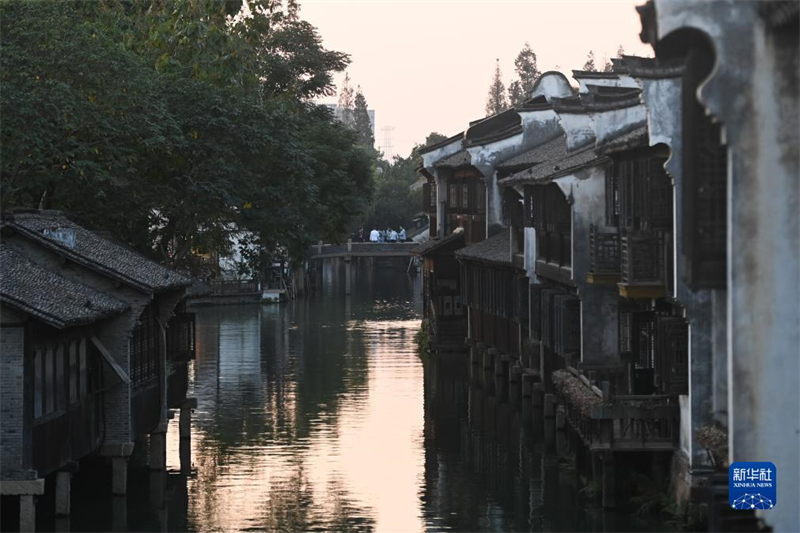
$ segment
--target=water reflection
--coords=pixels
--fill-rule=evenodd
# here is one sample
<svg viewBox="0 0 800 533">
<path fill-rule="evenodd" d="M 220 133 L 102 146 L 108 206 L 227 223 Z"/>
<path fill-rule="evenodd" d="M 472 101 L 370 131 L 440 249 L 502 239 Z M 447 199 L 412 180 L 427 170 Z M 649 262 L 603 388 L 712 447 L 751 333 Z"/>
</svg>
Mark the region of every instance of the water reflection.
<svg viewBox="0 0 800 533">
<path fill-rule="evenodd" d="M 417 354 L 414 337 L 419 327 L 421 302 L 419 281 L 398 270 L 358 264 L 353 296 L 344 298 L 342 264 L 325 267 L 323 292 L 312 297 L 279 306 L 237 306 L 197 309 L 197 357 L 190 375 L 190 394 L 199 400 L 192 427 L 192 470 L 181 472 L 180 455 L 187 452 L 179 437 L 177 418 L 170 423 L 168 438 L 168 476 L 145 474 L 136 481 L 126 500 L 79 498 L 71 525 L 74 530 L 209 531 L 440 531 L 517 531 L 646 529 L 647 523 L 619 522 L 581 497 L 575 474 L 559 457 L 557 434 L 527 402 L 520 405 L 519 393 L 491 375 L 472 375 L 465 356 L 439 356 L 423 364 Z"/>
<path fill-rule="evenodd" d="M 282 306 L 260 306 L 198 309 L 198 349 L 192 393 L 200 404 L 195 414 L 192 445 L 195 474 L 188 482 L 188 528 L 204 530 L 418 530 L 420 524 L 417 487 L 422 474 L 422 369 L 412 340 L 419 325 L 417 282 L 400 271 L 386 270 L 357 287 L 356 294 L 347 299 L 333 293 L 339 285 L 329 282 L 323 295 Z M 170 467 L 179 469 L 178 453 L 171 453 Z M 170 428 L 170 442 L 177 443 L 177 423 Z"/>
</svg>

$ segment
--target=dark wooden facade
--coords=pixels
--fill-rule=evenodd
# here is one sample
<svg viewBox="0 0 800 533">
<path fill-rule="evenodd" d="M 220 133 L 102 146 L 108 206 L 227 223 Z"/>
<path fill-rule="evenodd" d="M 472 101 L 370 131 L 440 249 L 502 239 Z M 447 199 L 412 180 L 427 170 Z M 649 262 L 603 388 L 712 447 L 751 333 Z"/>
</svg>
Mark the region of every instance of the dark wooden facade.
<svg viewBox="0 0 800 533">
<path fill-rule="evenodd" d="M 686 281 L 693 289 L 706 288 L 724 288 L 726 276 L 727 216 L 727 150 L 721 141 L 722 137 L 721 126 L 708 115 L 695 96 L 698 85 L 705 79 L 713 64 L 712 54 L 699 50 L 695 50 L 688 54 L 683 79 L 683 149 L 682 174 L 683 188 L 682 199 L 684 216 L 682 221 L 681 250 Z"/>
<path fill-rule="evenodd" d="M 447 180 L 446 212 L 447 218 L 447 233 L 459 227 L 465 228 L 465 239 L 468 244 L 480 242 L 486 238 L 486 190 L 481 174 L 475 169 L 471 167 L 455 169 L 452 177 Z"/>
<path fill-rule="evenodd" d="M 195 335 L 195 313 L 184 312 L 185 304 L 181 304 L 179 311 L 170 319 L 166 333 L 167 349 L 167 357 L 169 372 L 167 380 L 167 403 L 170 408 L 179 408 L 185 400 L 188 390 L 188 372 L 189 362 L 195 359 L 196 350 Z"/>
<path fill-rule="evenodd" d="M 554 280 L 567 281 L 572 277 L 570 271 L 572 264 L 572 219 L 571 208 L 564 194 L 555 183 L 545 185 L 526 185 L 525 190 L 524 210 L 525 225 L 536 229 L 536 272 Z"/>
<path fill-rule="evenodd" d="M 437 187 L 434 179 L 429 178 L 425 184 L 423 184 L 422 203 L 422 211 L 428 214 L 429 222 L 429 234 L 430 238 L 436 237 L 438 233 L 437 216 Z"/>
<path fill-rule="evenodd" d="M 465 349 L 464 340 L 467 334 L 466 315 L 462 301 L 461 281 L 458 262 L 454 254 L 456 250 L 464 246 L 464 231 L 460 230 L 456 233 L 448 236 L 422 252 L 423 264 L 422 268 L 423 282 L 423 315 L 430 327 L 431 341 L 431 349 L 438 351 L 456 351 Z"/>
<path fill-rule="evenodd" d="M 152 301 L 143 311 L 133 332 L 131 343 L 131 377 L 133 392 L 132 401 L 132 420 L 134 434 L 139 435 L 149 433 L 158 426 L 160 422 L 163 372 L 164 365 L 162 349 L 162 332 L 157 320 L 158 306 L 157 301 Z"/>
<path fill-rule="evenodd" d="M 528 320 L 527 276 L 510 265 L 498 265 L 487 263 L 462 260 L 461 271 L 464 305 L 469 307 L 470 333 L 472 341 L 484 343 L 514 357 L 519 357 L 521 353 L 520 338 L 527 338 Z"/>
<path fill-rule="evenodd" d="M 671 182 L 663 167 L 665 159 L 655 155 L 651 150 L 636 150 L 614 157 L 614 164 L 606 175 L 606 226 L 617 226 L 619 231 L 619 250 L 620 295 L 630 298 L 651 298 L 664 296 L 672 290 L 673 265 L 673 190 Z M 613 272 L 608 259 L 613 259 L 617 248 L 610 233 L 593 232 L 591 272 Z"/>
<path fill-rule="evenodd" d="M 69 462 L 89 454 L 102 443 L 102 430 L 104 377 L 102 357 L 87 332 L 76 332 L 67 336 L 59 335 L 57 331 L 40 323 L 28 327 L 26 333 L 26 339 L 25 348 L 27 365 L 26 374 L 29 385 L 26 389 L 29 395 L 28 409 L 31 431 L 31 465 L 42 477 L 62 467 Z"/>
</svg>

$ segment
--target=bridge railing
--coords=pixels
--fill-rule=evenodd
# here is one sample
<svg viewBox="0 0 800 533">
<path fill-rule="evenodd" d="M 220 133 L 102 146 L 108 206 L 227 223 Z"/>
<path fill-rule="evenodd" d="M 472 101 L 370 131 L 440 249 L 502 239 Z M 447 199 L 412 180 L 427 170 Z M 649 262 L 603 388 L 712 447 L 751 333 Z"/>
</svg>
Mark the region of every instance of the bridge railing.
<svg viewBox="0 0 800 533">
<path fill-rule="evenodd" d="M 378 255 L 390 253 L 395 254 L 410 253 L 419 245 L 414 242 L 392 243 L 354 242 L 347 244 L 324 244 L 312 246 L 309 251 L 309 255 L 313 256 L 330 255 L 359 254 L 369 255 L 373 254 Z"/>
</svg>

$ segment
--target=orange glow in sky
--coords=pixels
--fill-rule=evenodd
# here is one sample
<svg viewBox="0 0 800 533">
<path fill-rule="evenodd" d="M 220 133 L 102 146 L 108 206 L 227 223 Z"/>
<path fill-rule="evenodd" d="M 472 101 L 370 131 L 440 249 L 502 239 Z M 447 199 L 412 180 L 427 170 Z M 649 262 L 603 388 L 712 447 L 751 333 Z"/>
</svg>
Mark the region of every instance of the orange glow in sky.
<svg viewBox="0 0 800 533">
<path fill-rule="evenodd" d="M 590 50 L 594 51 L 598 69 L 623 46 L 626 54 L 652 56 L 651 47 L 639 41 L 640 21 L 635 7 L 644 1 L 521 1 L 369 0 L 300 0 L 302 17 L 317 27 L 326 47 L 351 54 L 352 62 L 348 70 L 353 84 L 361 86 L 370 108 L 376 111 L 376 147 L 382 148 L 384 126 L 393 126 L 392 141 L 395 155 L 407 156 L 415 143 L 422 143 L 430 132 L 435 131 L 450 136 L 464 129 L 469 121 L 483 117 L 487 94 L 498 58 L 506 86 L 515 78 L 513 60 L 527 41 L 537 56 L 539 71 L 559 69 L 568 75 L 572 69 L 581 69 Z M 335 78 L 340 85 L 343 74 Z M 336 102 L 332 97 L 324 102 Z"/>
</svg>

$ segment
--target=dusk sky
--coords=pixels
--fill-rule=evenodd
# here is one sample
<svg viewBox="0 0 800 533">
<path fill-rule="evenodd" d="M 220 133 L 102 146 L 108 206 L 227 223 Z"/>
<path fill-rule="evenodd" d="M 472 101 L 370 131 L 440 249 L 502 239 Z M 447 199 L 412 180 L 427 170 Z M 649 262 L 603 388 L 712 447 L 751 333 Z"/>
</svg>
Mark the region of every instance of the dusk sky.
<svg viewBox="0 0 800 533">
<path fill-rule="evenodd" d="M 317 27 L 326 48 L 350 53 L 352 62 L 348 70 L 353 84 L 361 86 L 370 108 L 376 111 L 376 146 L 382 150 L 384 135 L 380 128 L 392 126 L 393 155 L 407 156 L 415 143 L 422 143 L 428 134 L 434 131 L 450 136 L 464 129 L 470 121 L 483 117 L 487 95 L 495 64 L 498 58 L 506 87 L 515 77 L 513 60 L 527 41 L 536 54 L 540 71 L 559 69 L 569 76 L 571 70 L 582 68 L 589 50 L 594 51 L 598 69 L 623 46 L 626 54 L 653 56 L 651 48 L 639 41 L 640 21 L 635 7 L 644 1 L 498 1 L 300 0 L 302 17 Z M 341 84 L 342 75 L 336 77 L 337 86 Z M 335 102 L 335 97 L 323 102 Z"/>
</svg>

